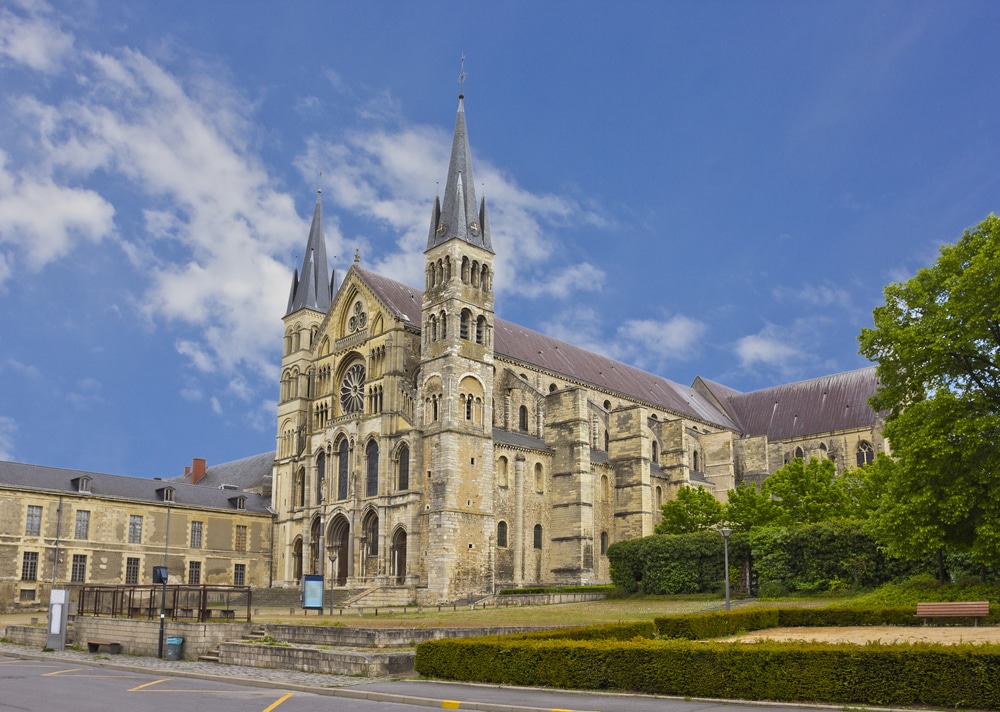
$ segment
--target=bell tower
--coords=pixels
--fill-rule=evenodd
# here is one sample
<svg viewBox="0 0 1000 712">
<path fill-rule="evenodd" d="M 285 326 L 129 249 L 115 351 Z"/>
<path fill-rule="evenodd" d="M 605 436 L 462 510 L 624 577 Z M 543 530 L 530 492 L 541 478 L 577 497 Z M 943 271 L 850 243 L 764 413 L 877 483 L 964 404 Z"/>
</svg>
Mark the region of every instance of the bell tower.
<svg viewBox="0 0 1000 712">
<path fill-rule="evenodd" d="M 444 602 L 490 589 L 495 527 L 492 422 L 494 366 L 493 335 L 494 324 L 493 253 L 486 201 L 477 202 L 464 108 L 464 95 L 460 95 L 444 197 L 435 199 L 425 254 L 426 285 L 423 293 L 420 392 L 425 472 L 423 519 L 427 581 L 430 595 Z"/>
</svg>

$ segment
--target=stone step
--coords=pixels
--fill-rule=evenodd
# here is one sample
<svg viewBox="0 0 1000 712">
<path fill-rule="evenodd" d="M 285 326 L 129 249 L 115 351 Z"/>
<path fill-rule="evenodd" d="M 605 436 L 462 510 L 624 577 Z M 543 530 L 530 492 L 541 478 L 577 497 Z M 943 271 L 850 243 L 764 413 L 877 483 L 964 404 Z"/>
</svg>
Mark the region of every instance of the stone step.
<svg viewBox="0 0 1000 712">
<path fill-rule="evenodd" d="M 201 662 L 209 662 L 220 663 L 220 652 L 218 648 L 209 650 L 206 654 L 199 655 L 197 659 Z"/>
</svg>

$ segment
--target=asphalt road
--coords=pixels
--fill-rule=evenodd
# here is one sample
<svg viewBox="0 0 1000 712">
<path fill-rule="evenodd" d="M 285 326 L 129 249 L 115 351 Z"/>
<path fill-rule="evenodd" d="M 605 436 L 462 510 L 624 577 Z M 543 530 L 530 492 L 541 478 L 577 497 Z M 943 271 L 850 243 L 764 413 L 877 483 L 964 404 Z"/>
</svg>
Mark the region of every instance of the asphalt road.
<svg viewBox="0 0 1000 712">
<path fill-rule="evenodd" d="M 788 712 L 795 709 L 812 709 L 816 706 L 698 700 L 619 694 L 516 688 L 413 680 L 358 682 L 348 686 L 318 687 L 274 678 L 265 680 L 242 676 L 243 668 L 218 665 L 218 674 L 207 675 L 128 667 L 126 658 L 107 664 L 89 664 L 73 660 L 0 655 L 0 712 L 11 710 L 27 712 L 91 712 L 183 712 L 206 709 L 216 712 L 296 712 L 312 711 L 405 712 L 430 707 L 442 709 L 469 709 L 490 712 L 707 712 L 723 709 L 727 712 Z"/>
</svg>

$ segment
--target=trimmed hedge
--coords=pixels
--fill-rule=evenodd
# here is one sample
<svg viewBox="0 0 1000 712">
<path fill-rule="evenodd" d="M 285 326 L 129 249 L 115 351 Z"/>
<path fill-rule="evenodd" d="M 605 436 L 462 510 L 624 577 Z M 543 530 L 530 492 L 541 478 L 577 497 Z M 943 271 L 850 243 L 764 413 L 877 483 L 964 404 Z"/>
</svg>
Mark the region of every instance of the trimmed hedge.
<svg viewBox="0 0 1000 712">
<path fill-rule="evenodd" d="M 421 675 L 486 683 L 583 689 L 612 689 L 664 695 L 756 700 L 817 701 L 843 704 L 963 706 L 981 708 L 1000 708 L 1000 646 L 882 645 L 838 645 L 811 643 L 701 643 L 689 641 L 658 641 L 639 638 L 629 641 L 599 640 L 591 641 L 528 639 L 507 637 L 439 640 L 419 644 L 416 654 L 415 668 Z"/>
</svg>

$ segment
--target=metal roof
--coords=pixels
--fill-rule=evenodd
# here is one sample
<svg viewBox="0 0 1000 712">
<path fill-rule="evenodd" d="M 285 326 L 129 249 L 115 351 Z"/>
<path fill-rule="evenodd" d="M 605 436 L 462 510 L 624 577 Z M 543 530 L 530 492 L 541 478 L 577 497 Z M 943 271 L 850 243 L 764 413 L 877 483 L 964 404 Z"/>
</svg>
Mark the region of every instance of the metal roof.
<svg viewBox="0 0 1000 712">
<path fill-rule="evenodd" d="M 729 394 L 728 400 L 737 416 L 742 431 L 749 436 L 767 435 L 772 441 L 842 430 L 869 427 L 875 423 L 878 416 L 867 402 L 880 386 L 874 366 L 861 369 L 773 387 L 743 394 Z"/>
<path fill-rule="evenodd" d="M 268 500 L 260 495 L 188 484 L 169 480 L 161 480 L 131 477 L 20 463 L 0 461 L 0 486 L 49 492 L 60 494 L 69 493 L 166 505 L 190 506 L 198 508 L 237 511 L 233 499 L 238 496 L 245 497 L 245 511 L 257 514 L 269 514 Z M 88 476 L 91 480 L 89 493 L 80 493 L 75 480 Z M 173 502 L 164 502 L 161 490 L 167 487 L 174 488 Z"/>
</svg>

